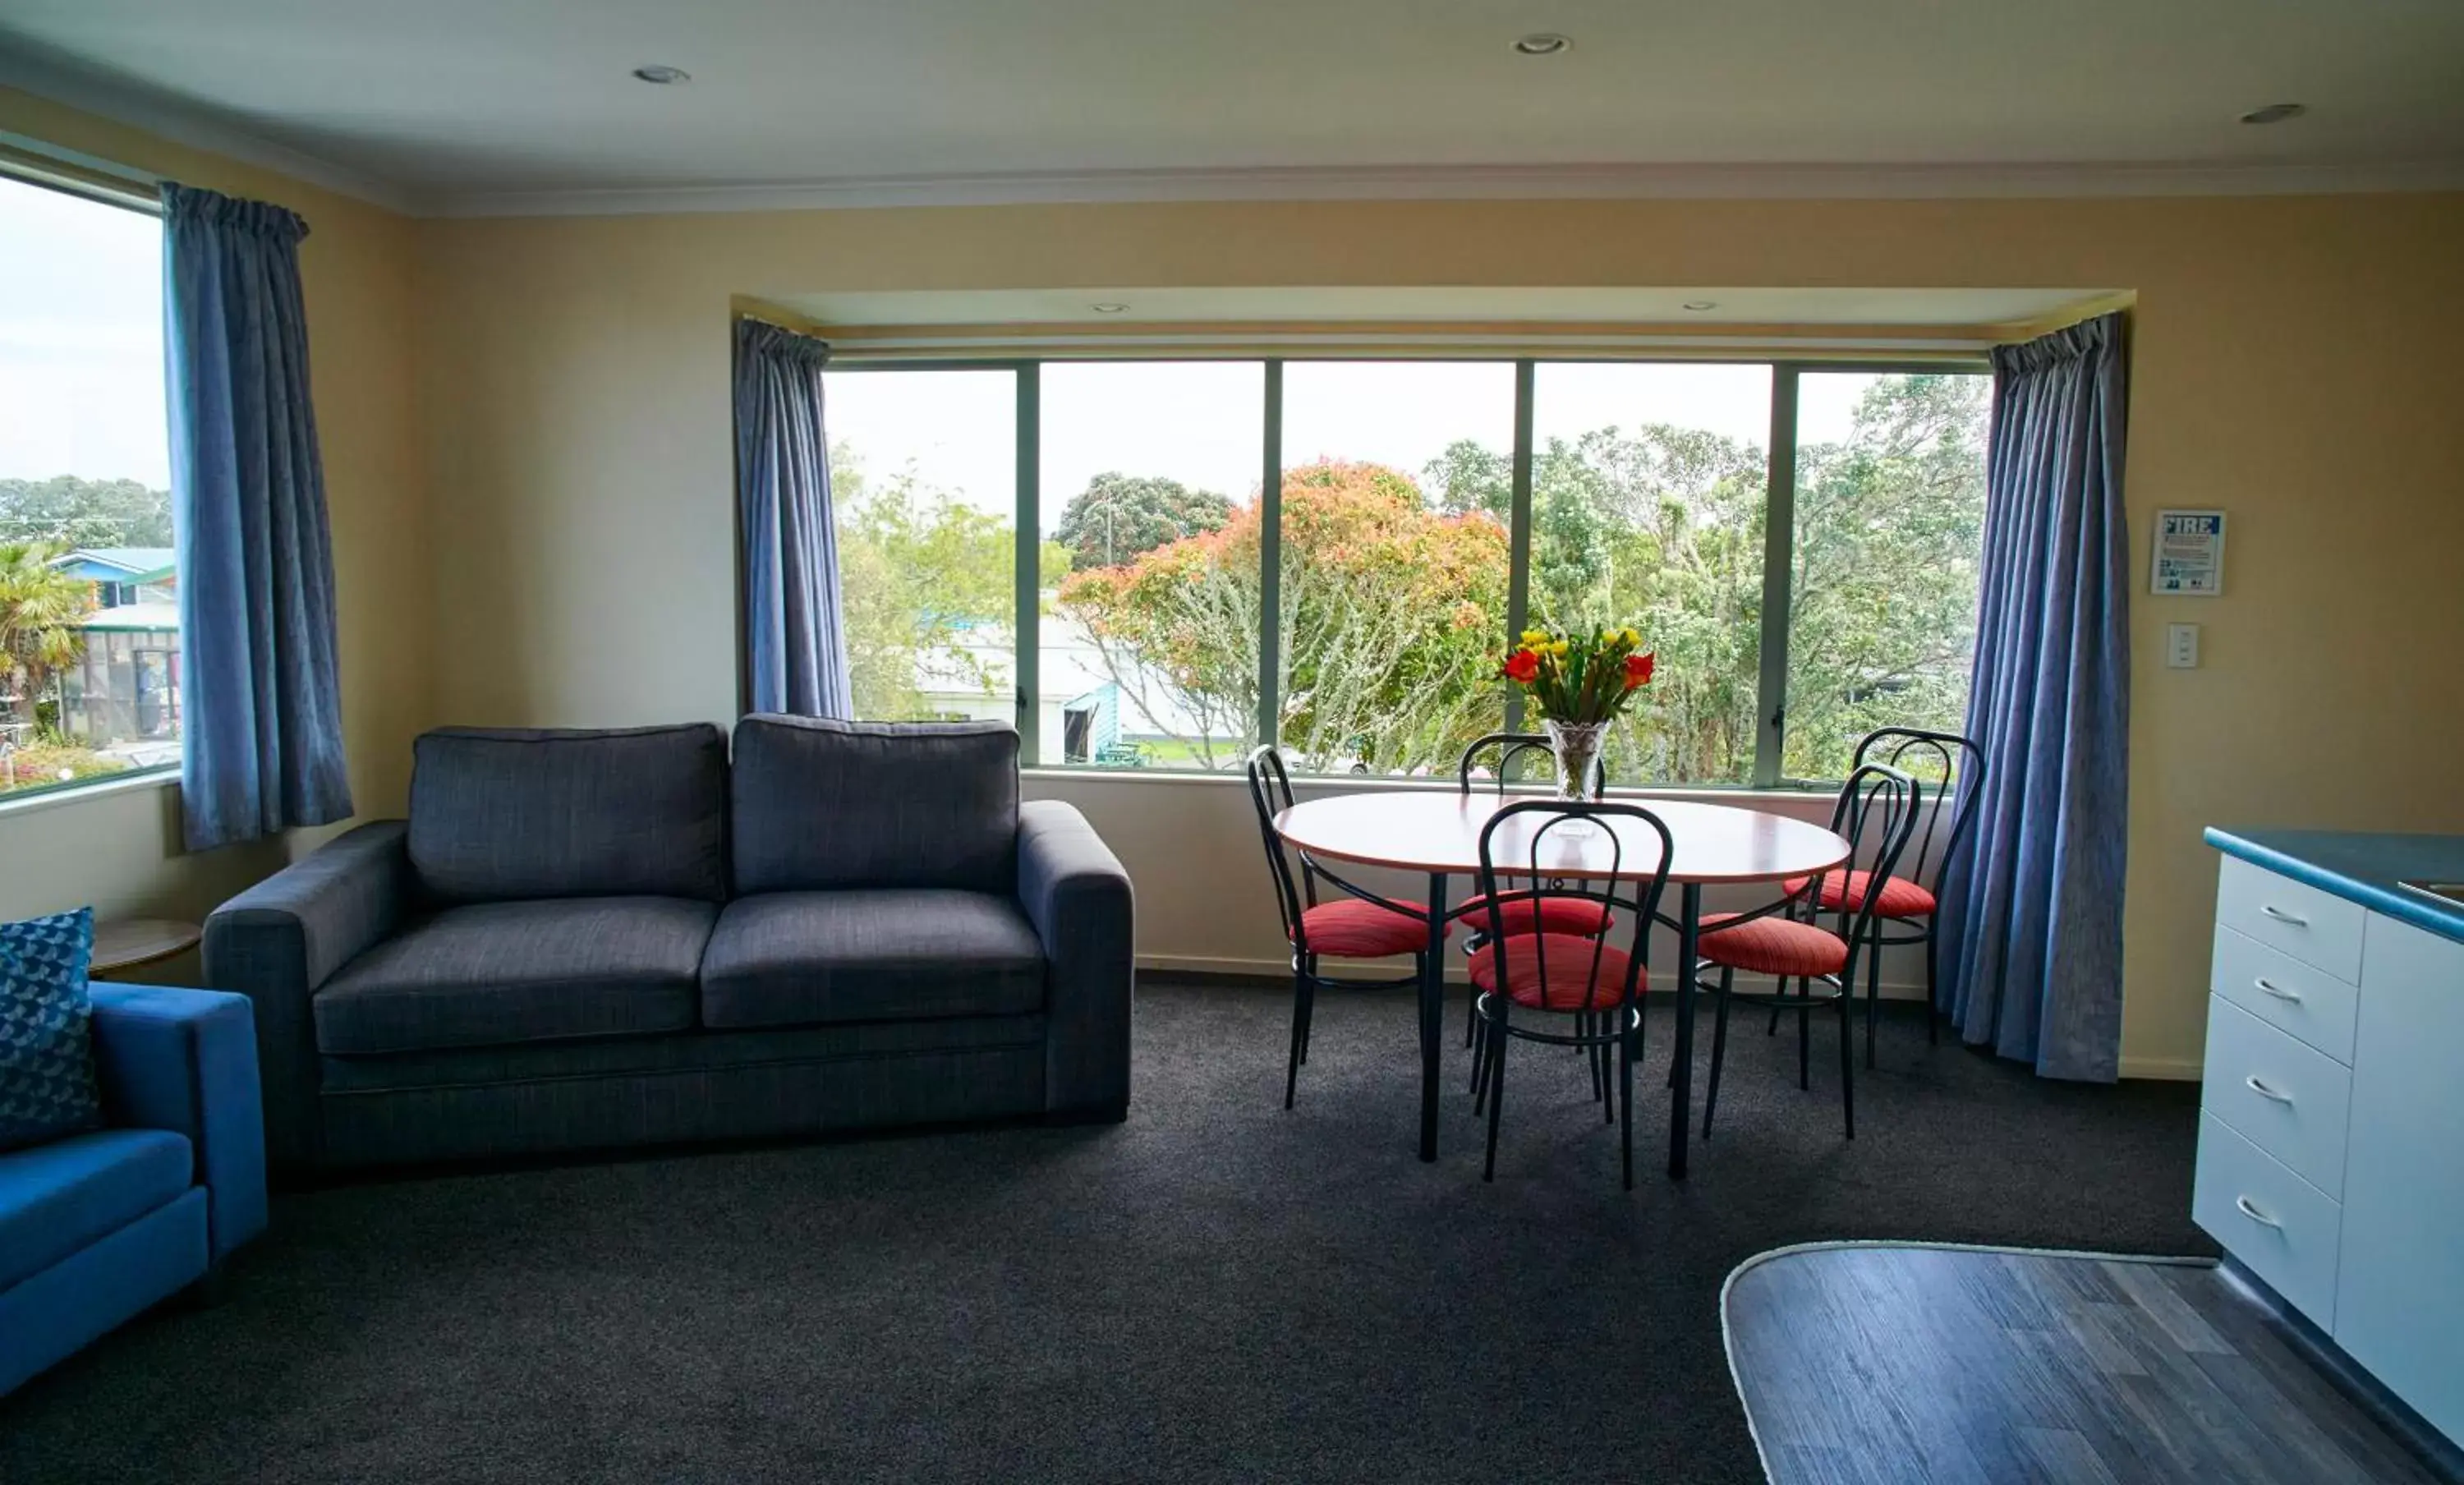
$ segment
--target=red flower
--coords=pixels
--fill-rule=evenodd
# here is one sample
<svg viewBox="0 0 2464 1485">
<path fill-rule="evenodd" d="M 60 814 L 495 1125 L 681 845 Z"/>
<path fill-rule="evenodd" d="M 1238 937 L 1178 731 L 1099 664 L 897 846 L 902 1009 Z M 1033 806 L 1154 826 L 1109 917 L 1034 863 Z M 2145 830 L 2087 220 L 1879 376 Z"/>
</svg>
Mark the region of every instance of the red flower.
<svg viewBox="0 0 2464 1485">
<path fill-rule="evenodd" d="M 1529 649 L 1519 649 L 1507 658 L 1501 673 L 1507 678 L 1519 683 L 1529 684 L 1536 678 L 1539 666 L 1539 656 Z"/>
<path fill-rule="evenodd" d="M 1655 656 L 1652 652 L 1637 654 L 1629 654 L 1624 661 L 1624 685 L 1627 690 L 1637 689 L 1651 680 L 1655 667 Z"/>
</svg>

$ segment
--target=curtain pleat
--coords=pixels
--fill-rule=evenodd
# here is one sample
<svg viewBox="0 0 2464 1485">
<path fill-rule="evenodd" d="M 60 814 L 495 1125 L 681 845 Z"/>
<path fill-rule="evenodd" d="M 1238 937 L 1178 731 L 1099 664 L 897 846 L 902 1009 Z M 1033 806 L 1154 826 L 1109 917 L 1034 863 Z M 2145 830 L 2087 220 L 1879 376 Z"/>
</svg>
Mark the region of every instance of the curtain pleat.
<svg viewBox="0 0 2464 1485">
<path fill-rule="evenodd" d="M 738 321 L 735 347 L 735 403 L 737 491 L 741 538 L 744 651 L 752 710 L 845 719 L 852 715 L 851 680 L 845 642 L 824 406 L 823 371 L 829 346 L 818 340 L 759 321 Z"/>
<path fill-rule="evenodd" d="M 1964 1038 L 2059 1078 L 2112 1081 L 2119 1074 L 2126 818 L 2129 557 L 2123 493 L 2125 397 L 2121 318 L 2109 315 L 1993 354 L 1995 385 L 1977 644 L 1966 728 L 1985 753 L 1981 780 L 1971 780 L 1975 824 L 1946 869 L 1940 924 L 1947 1007 Z"/>
<path fill-rule="evenodd" d="M 278 207 L 166 183 L 164 187 L 166 378 L 182 645 L 180 681 L 184 720 L 182 797 L 186 844 L 199 850 L 346 818 L 352 813 L 341 732 L 330 535 L 310 382 L 298 245 L 309 230 L 297 214 Z"/>
</svg>

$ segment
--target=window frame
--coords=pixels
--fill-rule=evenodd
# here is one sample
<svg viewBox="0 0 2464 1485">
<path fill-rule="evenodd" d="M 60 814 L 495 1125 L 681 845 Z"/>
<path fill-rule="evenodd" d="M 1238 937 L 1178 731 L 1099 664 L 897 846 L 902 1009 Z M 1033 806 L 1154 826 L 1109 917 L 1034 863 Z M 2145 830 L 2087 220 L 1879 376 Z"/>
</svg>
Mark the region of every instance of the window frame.
<svg viewBox="0 0 2464 1485">
<path fill-rule="evenodd" d="M 1819 792 L 1831 783 L 1783 778 L 1795 507 L 1800 379 L 1806 373 L 1990 375 L 1984 354 L 1925 357 L 1792 357 L 1780 354 L 1617 354 L 1484 355 L 1476 353 L 1242 354 L 1219 349 L 1108 355 L 1090 347 L 1088 354 L 940 358 L 910 352 L 870 358 L 859 352 L 834 357 L 825 370 L 847 372 L 1006 370 L 1016 376 L 1016 561 L 1013 578 L 1014 710 L 1023 759 L 1041 759 L 1040 673 L 1041 368 L 1048 363 L 1237 363 L 1261 365 L 1265 377 L 1260 490 L 1261 613 L 1258 739 L 1274 741 L 1282 698 L 1280 598 L 1286 366 L 1293 363 L 1507 364 L 1513 367 L 1514 396 L 1509 504 L 1507 636 L 1522 632 L 1529 611 L 1536 377 L 1541 365 L 1605 364 L 1746 366 L 1768 367 L 1772 375 L 1766 456 L 1764 571 L 1757 665 L 1755 754 L 1748 784 L 1651 781 L 1633 787 L 1695 792 Z M 1132 771 L 1081 764 L 1030 764 L 1030 768 L 1115 777 Z M 1221 778 L 1224 771 L 1169 765 L 1141 771 L 1147 776 Z M 1509 731 L 1525 723 L 1521 695 L 1508 692 L 1500 721 Z M 1348 775 L 1297 772 L 1303 778 L 1344 778 Z"/>
<path fill-rule="evenodd" d="M 165 214 L 158 194 L 159 177 L 12 135 L 0 135 L 0 181 L 153 218 L 160 225 Z M 25 807 L 60 804 L 77 795 L 114 792 L 129 788 L 170 786 L 180 778 L 183 765 L 175 760 L 63 780 L 0 788 L 0 816 Z M 163 414 L 167 434 L 170 418 L 167 385 Z M 181 720 L 181 738 L 184 753 L 188 723 L 185 714 Z"/>
</svg>

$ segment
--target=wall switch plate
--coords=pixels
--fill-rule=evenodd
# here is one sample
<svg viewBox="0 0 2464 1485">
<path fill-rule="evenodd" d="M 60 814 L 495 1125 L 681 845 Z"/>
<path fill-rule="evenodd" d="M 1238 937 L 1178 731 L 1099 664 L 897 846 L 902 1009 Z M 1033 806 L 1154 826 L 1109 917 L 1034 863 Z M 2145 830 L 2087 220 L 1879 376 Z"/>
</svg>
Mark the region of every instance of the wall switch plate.
<svg viewBox="0 0 2464 1485">
<path fill-rule="evenodd" d="M 2200 662 L 2200 625 L 2189 623 L 2175 623 L 2167 626 L 2166 662 L 2168 668 L 2187 669 L 2198 667 Z"/>
</svg>

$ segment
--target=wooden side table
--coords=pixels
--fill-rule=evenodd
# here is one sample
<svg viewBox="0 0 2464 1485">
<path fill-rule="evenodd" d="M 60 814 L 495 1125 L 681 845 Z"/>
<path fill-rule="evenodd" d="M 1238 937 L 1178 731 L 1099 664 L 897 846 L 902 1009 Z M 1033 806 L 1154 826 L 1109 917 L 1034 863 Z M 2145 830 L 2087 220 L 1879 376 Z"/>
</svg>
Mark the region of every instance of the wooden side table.
<svg viewBox="0 0 2464 1485">
<path fill-rule="evenodd" d="M 90 978 L 106 979 L 175 957 L 198 946 L 203 933 L 199 924 L 165 919 L 132 919 L 100 922 L 96 925 Z"/>
</svg>

